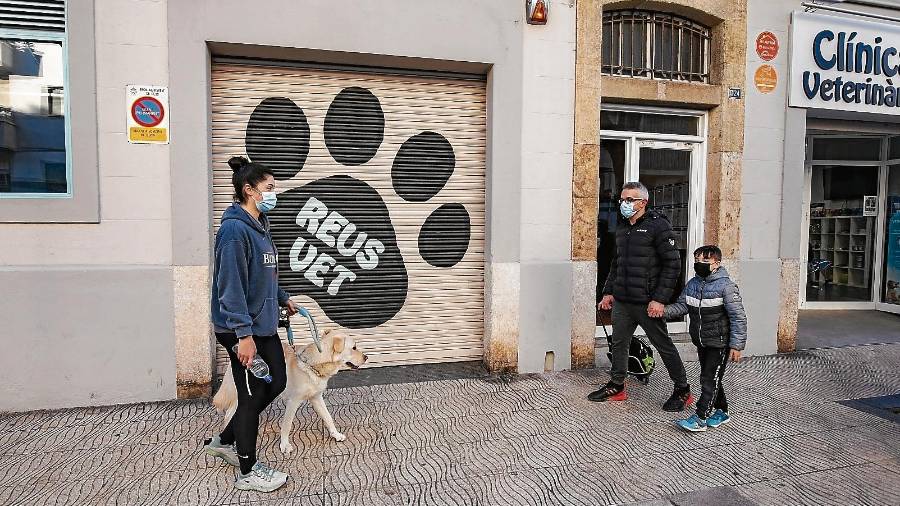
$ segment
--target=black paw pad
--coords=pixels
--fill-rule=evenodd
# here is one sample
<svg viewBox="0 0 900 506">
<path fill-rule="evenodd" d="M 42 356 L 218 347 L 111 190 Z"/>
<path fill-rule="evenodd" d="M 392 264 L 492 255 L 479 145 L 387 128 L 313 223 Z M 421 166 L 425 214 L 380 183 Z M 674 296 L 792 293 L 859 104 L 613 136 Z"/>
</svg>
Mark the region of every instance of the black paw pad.
<svg viewBox="0 0 900 506">
<path fill-rule="evenodd" d="M 453 173 L 456 161 L 453 147 L 444 136 L 434 132 L 426 131 L 410 138 L 402 144 L 394 160 L 391 175 L 394 189 L 397 194 L 404 199 L 411 202 L 426 202 L 441 191 Z"/>
<path fill-rule="evenodd" d="M 456 203 L 442 205 L 429 215 L 419 232 L 418 245 L 422 258 L 432 266 L 445 268 L 454 266 L 463 258 L 468 248 L 471 234 L 470 217 L 464 206 Z"/>
<path fill-rule="evenodd" d="M 361 165 L 372 159 L 383 141 L 385 124 L 384 114 L 378 98 L 368 90 L 360 87 L 350 87 L 342 90 L 333 100 L 326 114 L 324 125 L 325 143 L 333 159 L 344 165 L 351 166 Z"/>
<path fill-rule="evenodd" d="M 303 168 L 310 149 L 310 128 L 303 110 L 288 98 L 278 97 L 270 97 L 262 101 L 252 112 L 247 125 L 245 136 L 246 153 L 252 161 L 263 164 L 273 170 L 277 180 L 284 180 L 292 178 Z"/>
</svg>

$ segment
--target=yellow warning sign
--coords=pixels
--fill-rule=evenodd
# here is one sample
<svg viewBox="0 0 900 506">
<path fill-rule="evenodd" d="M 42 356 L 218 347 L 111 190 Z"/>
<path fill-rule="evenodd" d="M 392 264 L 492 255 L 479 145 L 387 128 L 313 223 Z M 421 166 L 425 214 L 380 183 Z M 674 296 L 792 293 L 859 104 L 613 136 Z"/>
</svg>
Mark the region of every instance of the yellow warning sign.
<svg viewBox="0 0 900 506">
<path fill-rule="evenodd" d="M 129 131 L 129 141 L 134 143 L 147 142 L 168 142 L 168 132 L 166 128 L 131 127 Z"/>
</svg>

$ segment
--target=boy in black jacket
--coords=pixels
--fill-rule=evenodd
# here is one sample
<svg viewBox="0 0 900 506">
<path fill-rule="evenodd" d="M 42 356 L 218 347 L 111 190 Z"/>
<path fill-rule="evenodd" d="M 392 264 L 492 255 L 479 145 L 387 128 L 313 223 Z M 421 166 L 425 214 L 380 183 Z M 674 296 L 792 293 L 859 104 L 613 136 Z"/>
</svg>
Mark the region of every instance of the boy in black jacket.
<svg viewBox="0 0 900 506">
<path fill-rule="evenodd" d="M 695 414 L 676 423 L 685 430 L 695 432 L 705 431 L 707 427 L 714 428 L 729 421 L 728 406 L 722 382 L 728 358 L 733 362 L 739 361 L 746 342 L 747 330 L 747 321 L 738 287 L 729 277 L 727 270 L 721 266 L 722 252 L 717 246 L 703 246 L 694 252 L 696 276 L 688 282 L 677 302 L 666 306 L 665 317 L 674 317 L 690 314 L 690 332 L 693 342 L 697 347 L 701 368 L 701 394 Z"/>
</svg>

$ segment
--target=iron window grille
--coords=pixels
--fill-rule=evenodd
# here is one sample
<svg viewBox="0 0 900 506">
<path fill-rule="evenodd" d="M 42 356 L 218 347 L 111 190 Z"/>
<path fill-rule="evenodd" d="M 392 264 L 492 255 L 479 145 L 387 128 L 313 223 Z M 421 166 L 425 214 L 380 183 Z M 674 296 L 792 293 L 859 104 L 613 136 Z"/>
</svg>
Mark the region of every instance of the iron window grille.
<svg viewBox="0 0 900 506">
<path fill-rule="evenodd" d="M 602 73 L 616 76 L 705 83 L 709 83 L 709 61 L 710 29 L 703 25 L 672 14 L 638 10 L 617 10 L 603 13 L 602 52 Z"/>
</svg>

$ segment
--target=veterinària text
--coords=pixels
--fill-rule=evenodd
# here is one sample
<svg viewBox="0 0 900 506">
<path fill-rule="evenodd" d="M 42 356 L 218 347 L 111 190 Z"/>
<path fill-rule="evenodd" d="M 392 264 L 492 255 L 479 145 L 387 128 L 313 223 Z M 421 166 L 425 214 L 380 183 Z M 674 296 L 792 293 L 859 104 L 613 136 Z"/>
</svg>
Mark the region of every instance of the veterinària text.
<svg viewBox="0 0 900 506">
<path fill-rule="evenodd" d="M 900 73 L 900 58 L 896 46 L 885 46 L 883 36 L 875 36 L 870 39 L 864 38 L 856 31 L 834 31 L 826 29 L 818 32 L 812 42 L 812 54 L 817 67 L 823 71 L 836 71 L 858 75 L 855 81 L 840 76 L 833 78 L 819 71 L 804 71 L 802 77 L 804 93 L 809 100 L 817 96 L 825 101 L 829 101 L 882 106 L 887 107 L 900 107 L 900 97 L 892 79 Z M 884 76 L 879 79 L 881 83 L 873 82 L 876 76 Z"/>
</svg>

